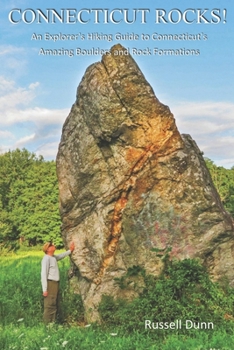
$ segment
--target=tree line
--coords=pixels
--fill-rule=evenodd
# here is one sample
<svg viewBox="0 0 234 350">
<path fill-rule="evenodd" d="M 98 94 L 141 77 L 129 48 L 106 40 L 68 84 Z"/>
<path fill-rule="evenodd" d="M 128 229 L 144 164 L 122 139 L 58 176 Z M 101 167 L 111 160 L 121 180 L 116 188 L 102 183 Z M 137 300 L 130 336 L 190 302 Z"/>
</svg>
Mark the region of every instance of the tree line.
<svg viewBox="0 0 234 350">
<path fill-rule="evenodd" d="M 13 248 L 18 248 L 19 244 L 24 244 L 27 246 L 33 246 L 41 244 L 46 241 L 52 240 L 58 247 L 62 246 L 62 240 L 60 232 L 61 221 L 60 220 L 58 198 L 58 183 L 56 173 L 56 166 L 55 161 L 45 161 L 42 156 L 37 156 L 25 149 L 17 149 L 0 155 L 0 249 L 4 247 Z M 205 160 L 212 177 L 214 184 L 218 191 L 225 208 L 234 218 L 234 167 L 231 169 L 225 169 L 224 167 L 216 166 L 212 160 L 206 158 Z"/>
<path fill-rule="evenodd" d="M 205 158 L 206 164 L 208 168 L 212 178 L 214 184 L 220 196 L 222 202 L 226 210 L 234 217 L 234 165 L 231 169 L 227 169 L 221 166 L 219 166 L 215 165 L 213 161 L 208 158 Z"/>
<path fill-rule="evenodd" d="M 60 219 L 58 203 L 58 183 L 56 173 L 56 166 L 55 161 L 45 161 L 42 156 L 37 157 L 34 153 L 31 153 L 25 149 L 17 149 L 0 155 L 0 247 L 17 248 L 20 243 L 30 246 L 35 246 L 51 239 L 58 247 L 63 245 L 60 233 Z"/>
</svg>

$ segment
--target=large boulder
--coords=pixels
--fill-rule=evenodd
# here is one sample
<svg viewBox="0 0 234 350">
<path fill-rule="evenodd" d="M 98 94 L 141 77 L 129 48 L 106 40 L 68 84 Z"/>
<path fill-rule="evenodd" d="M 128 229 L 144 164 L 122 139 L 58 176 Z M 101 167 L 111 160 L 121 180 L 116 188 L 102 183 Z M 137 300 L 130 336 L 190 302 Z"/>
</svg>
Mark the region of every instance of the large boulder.
<svg viewBox="0 0 234 350">
<path fill-rule="evenodd" d="M 234 264 L 232 256 L 234 231 L 231 217 L 224 209 L 212 181 L 201 153 L 194 140 L 188 135 L 180 135 L 170 109 L 159 101 L 134 60 L 121 45 L 115 45 L 99 62 L 89 66 L 78 88 L 76 101 L 64 125 L 57 158 L 57 169 L 60 197 L 60 210 L 62 222 L 62 234 L 66 244 L 73 240 L 76 246 L 72 258 L 78 272 L 74 280 L 82 297 L 86 311 L 87 321 L 99 321 L 98 306 L 103 294 L 132 299 L 142 290 L 142 282 L 140 278 L 131 281 L 126 289 L 121 289 L 117 282 L 132 268 L 144 268 L 148 274 L 159 275 L 163 267 L 163 262 L 156 252 L 158 250 L 162 255 L 170 250 L 170 259 L 199 258 L 208 268 L 213 279 L 218 280 L 225 275 L 232 286 L 234 282 Z"/>
</svg>

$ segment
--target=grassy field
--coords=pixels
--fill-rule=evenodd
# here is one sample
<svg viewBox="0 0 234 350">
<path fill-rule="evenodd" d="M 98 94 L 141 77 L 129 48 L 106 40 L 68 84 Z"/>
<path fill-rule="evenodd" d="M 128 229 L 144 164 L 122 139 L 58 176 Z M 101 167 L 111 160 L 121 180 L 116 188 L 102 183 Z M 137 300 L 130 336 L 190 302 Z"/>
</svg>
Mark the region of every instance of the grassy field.
<svg viewBox="0 0 234 350">
<path fill-rule="evenodd" d="M 175 334 L 171 332 L 168 336 L 159 338 L 154 330 L 144 334 L 138 331 L 130 333 L 124 332 L 123 328 L 104 329 L 100 326 L 94 325 L 85 325 L 77 321 L 82 319 L 82 315 L 79 314 L 81 309 L 80 300 L 77 296 L 72 299 L 66 298 L 66 294 L 68 290 L 67 273 L 69 266 L 69 257 L 59 262 L 61 278 L 61 284 L 60 286 L 62 298 L 62 309 L 60 317 L 60 323 L 45 327 L 42 322 L 43 302 L 40 280 L 40 263 L 43 256 L 41 252 L 32 251 L 31 253 L 23 252 L 1 257 L 0 262 L 0 289 L 1 293 L 0 302 L 0 350 L 7 350 L 13 349 L 20 350 L 28 349 L 29 350 L 81 349 L 94 350 L 126 349 L 137 350 L 155 349 L 168 350 L 208 350 L 212 349 L 229 350 L 234 350 L 234 330 L 227 333 L 218 329 L 211 333 L 208 330 L 204 331 L 196 331 L 195 336 Z"/>
</svg>

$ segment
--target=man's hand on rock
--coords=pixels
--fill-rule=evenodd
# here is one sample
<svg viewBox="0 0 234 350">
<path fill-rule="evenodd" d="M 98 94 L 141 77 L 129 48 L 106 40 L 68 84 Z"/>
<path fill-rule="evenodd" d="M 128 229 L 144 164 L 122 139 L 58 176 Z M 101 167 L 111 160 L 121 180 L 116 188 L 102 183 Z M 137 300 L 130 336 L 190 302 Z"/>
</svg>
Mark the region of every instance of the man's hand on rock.
<svg viewBox="0 0 234 350">
<path fill-rule="evenodd" d="M 71 252 L 73 252 L 75 248 L 74 242 L 71 242 L 70 247 L 71 248 L 69 248 Z"/>
</svg>

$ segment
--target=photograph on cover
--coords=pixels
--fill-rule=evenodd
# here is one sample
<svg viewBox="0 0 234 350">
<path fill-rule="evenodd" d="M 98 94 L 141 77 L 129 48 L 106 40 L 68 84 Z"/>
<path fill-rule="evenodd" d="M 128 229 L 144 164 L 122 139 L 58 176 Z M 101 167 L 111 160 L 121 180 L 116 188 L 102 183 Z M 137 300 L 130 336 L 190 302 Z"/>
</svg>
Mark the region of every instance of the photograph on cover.
<svg viewBox="0 0 234 350">
<path fill-rule="evenodd" d="M 0 44 L 0 244 L 1 258 L 0 339 L 3 349 L 55 349 L 59 348 L 80 349 L 232 349 L 234 322 L 234 115 L 234 21 L 234 5 L 228 1 L 156 1 L 73 1 L 1 1 L 0 22 L 1 29 Z"/>
</svg>

